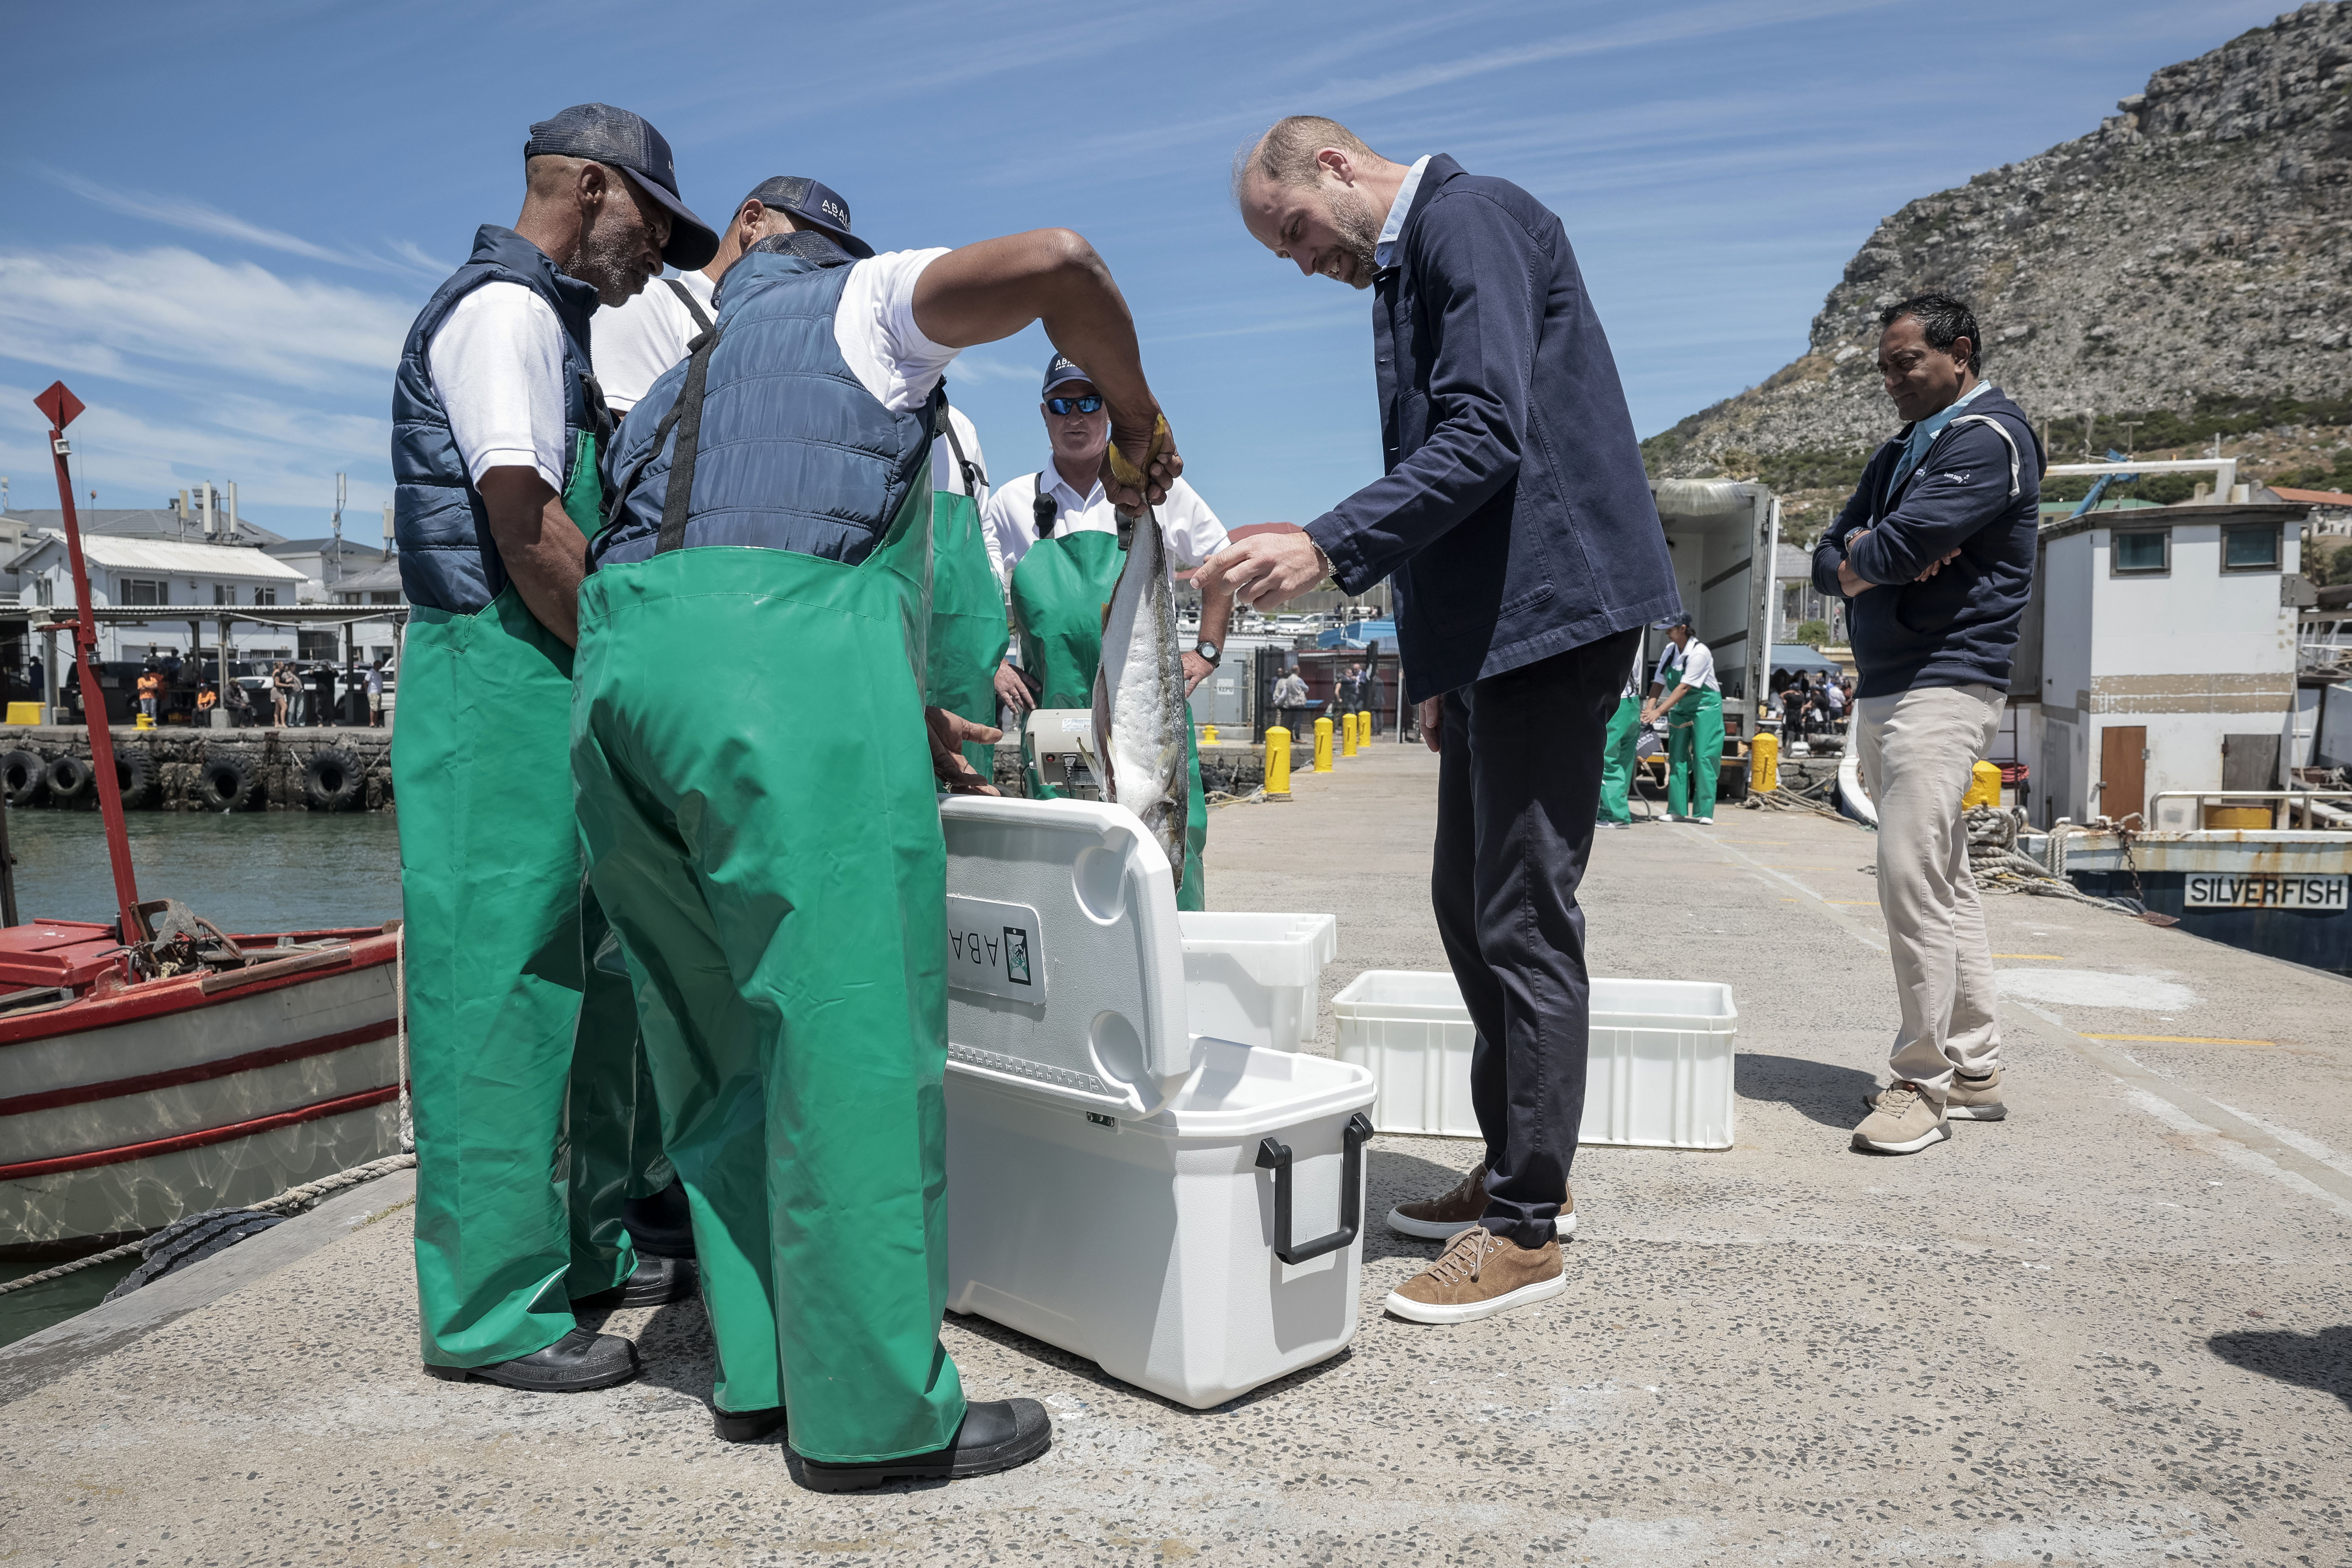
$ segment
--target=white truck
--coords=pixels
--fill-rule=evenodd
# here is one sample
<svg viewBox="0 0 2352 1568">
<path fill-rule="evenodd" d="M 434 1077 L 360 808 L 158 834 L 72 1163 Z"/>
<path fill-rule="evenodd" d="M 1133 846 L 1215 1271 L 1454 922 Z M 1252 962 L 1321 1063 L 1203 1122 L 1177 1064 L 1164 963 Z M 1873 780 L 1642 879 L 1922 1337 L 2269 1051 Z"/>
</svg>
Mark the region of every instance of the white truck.
<svg viewBox="0 0 2352 1568">
<path fill-rule="evenodd" d="M 1664 479 L 1651 485 L 1671 554 L 1676 584 L 1696 635 L 1713 653 L 1722 690 L 1726 742 L 1722 796 L 1744 795 L 1748 742 L 1755 736 L 1767 688 L 1777 614 L 1774 573 L 1780 536 L 1780 502 L 1761 482 L 1717 479 Z M 1665 643 L 1664 633 L 1652 627 L 1645 641 L 1645 670 L 1654 670 Z"/>
</svg>

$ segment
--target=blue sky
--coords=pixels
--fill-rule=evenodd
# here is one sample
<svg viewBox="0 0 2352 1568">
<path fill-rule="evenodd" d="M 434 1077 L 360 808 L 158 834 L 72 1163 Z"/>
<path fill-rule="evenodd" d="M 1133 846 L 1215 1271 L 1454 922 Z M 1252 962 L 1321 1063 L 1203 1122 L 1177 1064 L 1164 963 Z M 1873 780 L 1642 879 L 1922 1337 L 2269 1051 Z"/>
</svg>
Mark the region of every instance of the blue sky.
<svg viewBox="0 0 2352 1568">
<path fill-rule="evenodd" d="M 956 244 L 1052 223 L 1078 228 L 1105 254 L 1137 316 L 1149 374 L 1175 426 L 1195 486 L 1229 523 L 1310 518 L 1379 471 L 1367 295 L 1299 276 L 1247 238 L 1225 192 L 1234 146 L 1284 112 L 1326 112 L 1399 159 L 1437 150 L 1527 187 L 1561 214 L 1613 344 L 1642 435 L 1756 382 L 1791 357 L 1847 256 L 1903 202 L 2085 132 L 2158 66 L 2203 52 L 2275 15 L 2278 0 L 1875 3 L 1872 0 L 1715 0 L 1703 4 L 1066 5 L 981 3 L 759 5 L 184 3 L 10 7 L 0 117 L 0 462 L 16 507 L 57 504 L 32 395 L 61 374 L 91 408 L 78 426 L 77 488 L 106 506 L 151 506 L 196 480 L 238 481 L 244 514 L 283 533 L 323 532 L 336 469 L 352 475 L 348 531 L 372 541 L 388 489 L 389 370 L 416 306 L 466 254 L 476 225 L 516 216 L 527 124 L 570 102 L 602 99 L 646 114 L 673 142 L 688 203 L 714 223 L 766 175 L 812 174 L 848 196 L 860 231 L 883 248 Z M 1034 387 L 1049 349 L 1038 331 L 964 355 L 949 378 L 1001 475 L 1044 463 Z"/>
</svg>

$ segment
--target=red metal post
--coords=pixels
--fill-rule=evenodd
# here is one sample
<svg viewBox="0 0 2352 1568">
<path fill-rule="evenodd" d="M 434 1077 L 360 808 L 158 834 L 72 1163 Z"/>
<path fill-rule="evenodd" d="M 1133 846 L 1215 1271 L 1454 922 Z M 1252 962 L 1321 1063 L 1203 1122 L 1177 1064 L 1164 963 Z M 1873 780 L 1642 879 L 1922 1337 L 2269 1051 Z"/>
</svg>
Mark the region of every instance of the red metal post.
<svg viewBox="0 0 2352 1568">
<path fill-rule="evenodd" d="M 62 432 L 86 406 L 58 380 L 34 400 L 50 422 L 49 436 L 76 595 L 77 614 L 74 633 L 84 711 L 119 907 L 121 941 L 138 941 L 141 931 L 134 911 L 139 900 L 127 839 L 127 831 L 106 708 L 96 666 L 96 637 L 88 575 L 68 467 L 70 447 Z"/>
</svg>

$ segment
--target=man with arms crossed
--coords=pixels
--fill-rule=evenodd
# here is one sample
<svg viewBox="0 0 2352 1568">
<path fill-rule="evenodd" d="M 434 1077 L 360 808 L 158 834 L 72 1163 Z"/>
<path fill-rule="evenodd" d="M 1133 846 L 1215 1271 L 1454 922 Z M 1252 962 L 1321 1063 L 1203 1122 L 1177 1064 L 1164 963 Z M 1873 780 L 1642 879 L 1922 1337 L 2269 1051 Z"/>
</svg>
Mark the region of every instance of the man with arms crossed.
<svg viewBox="0 0 2352 1568">
<path fill-rule="evenodd" d="M 1394 1211 L 1390 1224 L 1410 1235 L 1453 1238 L 1433 1267 L 1388 1297 L 1389 1310 L 1418 1321 L 1456 1323 L 1559 1295 L 1566 1287 L 1558 1237 L 1574 1226 L 1569 1178 L 1584 1096 L 1590 994 L 1577 887 L 1592 844 L 1607 726 L 1645 623 L 1680 612 L 1669 559 L 1612 359 L 1559 218 L 1514 184 L 1471 174 L 1442 153 L 1403 165 L 1381 157 L 1336 121 L 1299 116 L 1280 121 L 1235 162 L 1234 192 L 1252 237 L 1306 272 L 1370 290 L 1387 474 L 1294 534 L 1261 534 L 1228 546 L 1199 574 L 1203 595 L 1226 584 L 1260 606 L 1285 602 L 1328 574 L 1354 594 L 1392 579 L 1403 677 L 1441 765 L 1432 899 L 1451 965 L 1477 1030 L 1472 1087 L 1487 1156 L 1454 1191 Z"/>
<path fill-rule="evenodd" d="M 2002 1120 L 1996 996 L 1989 945 L 1969 862 L 1961 798 L 1998 731 L 2034 564 L 2042 451 L 2025 413 L 1979 375 L 1980 331 L 1969 308 L 1952 297 L 1928 292 L 1884 311 L 1877 367 L 1906 427 L 1878 449 L 1843 514 L 1816 547 L 1812 577 L 1819 591 L 1843 595 L 1860 681 L 1853 727 L 1864 779 L 1878 812 L 1877 881 L 1901 1016 L 1888 1067 L 1893 1079 L 1852 1136 L 1856 1149 L 1885 1153 L 1915 1153 L 1949 1137 L 1948 1120 Z"/>
</svg>

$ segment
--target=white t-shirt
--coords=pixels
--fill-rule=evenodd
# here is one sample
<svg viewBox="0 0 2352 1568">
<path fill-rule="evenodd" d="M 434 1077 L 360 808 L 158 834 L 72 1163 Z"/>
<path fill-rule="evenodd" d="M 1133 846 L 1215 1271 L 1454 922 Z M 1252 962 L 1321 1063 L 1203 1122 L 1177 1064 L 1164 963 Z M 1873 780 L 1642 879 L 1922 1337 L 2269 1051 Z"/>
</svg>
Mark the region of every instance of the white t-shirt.
<svg viewBox="0 0 2352 1568">
<path fill-rule="evenodd" d="M 927 402 L 958 350 L 931 342 L 916 324 L 911 305 L 917 279 L 930 262 L 949 252 L 944 247 L 886 253 L 853 263 L 835 319 L 835 345 L 862 384 L 895 414 L 912 411 Z"/>
<path fill-rule="evenodd" d="M 688 344 L 700 329 L 672 283 L 682 285 L 708 318 L 716 316 L 712 302 L 716 283 L 699 269 L 651 280 L 638 294 L 616 307 L 601 307 L 591 320 L 591 353 L 595 374 L 615 416 L 625 415 L 660 375 L 687 356 Z"/>
<path fill-rule="evenodd" d="M 562 491 L 569 462 L 563 448 L 565 388 L 562 369 L 563 329 L 551 306 L 520 283 L 493 280 L 471 290 L 454 306 L 426 347 L 426 369 L 470 479 L 478 485 L 485 472 L 499 467 L 533 467 L 552 489 Z"/>
<path fill-rule="evenodd" d="M 1026 472 L 995 486 L 982 514 L 992 563 L 1004 584 L 1037 538 L 1034 511 L 1039 475 Z M 1179 479 L 1156 510 L 1166 546 L 1177 570 L 1196 568 L 1228 542 L 1227 530 L 1184 479 Z M 1055 534 L 1082 531 L 1117 531 L 1116 511 L 1098 479 L 1081 495 L 1050 465 L 1043 472 L 1045 489 L 1060 508 Z"/>
<path fill-rule="evenodd" d="M 974 500 L 984 505 L 990 491 L 985 461 L 976 426 L 951 403 L 947 410 L 949 423 L 961 447 L 962 456 L 977 469 L 978 492 Z M 968 494 L 961 468 L 956 461 L 953 449 L 944 432 L 934 442 L 931 458 L 931 479 L 933 490 L 960 494 Z"/>
<path fill-rule="evenodd" d="M 1710 648 L 1694 637 L 1681 652 L 1676 681 L 1668 681 L 1666 689 L 1670 693 L 1677 683 L 1696 688 L 1720 690 L 1715 664 Z"/>
</svg>

